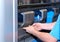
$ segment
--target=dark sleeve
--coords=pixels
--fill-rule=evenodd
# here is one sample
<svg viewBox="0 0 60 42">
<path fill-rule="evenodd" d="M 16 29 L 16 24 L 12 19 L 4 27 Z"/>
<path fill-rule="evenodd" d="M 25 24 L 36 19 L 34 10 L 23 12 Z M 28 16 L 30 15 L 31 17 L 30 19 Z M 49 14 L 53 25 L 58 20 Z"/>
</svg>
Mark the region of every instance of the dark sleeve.
<svg viewBox="0 0 60 42">
<path fill-rule="evenodd" d="M 59 14 L 54 14 L 53 21 L 51 22 L 53 22 L 57 21 L 57 17 L 58 19 Z"/>
</svg>

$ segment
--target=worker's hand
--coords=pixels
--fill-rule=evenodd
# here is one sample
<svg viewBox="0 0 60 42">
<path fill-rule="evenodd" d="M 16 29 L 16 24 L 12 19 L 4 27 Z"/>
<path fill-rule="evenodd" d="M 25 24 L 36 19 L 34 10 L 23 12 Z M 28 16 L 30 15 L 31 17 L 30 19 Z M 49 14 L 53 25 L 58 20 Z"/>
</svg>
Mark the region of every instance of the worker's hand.
<svg viewBox="0 0 60 42">
<path fill-rule="evenodd" d="M 39 23 L 34 23 L 32 26 L 37 30 L 42 30 L 41 24 Z"/>
<path fill-rule="evenodd" d="M 43 29 L 47 30 L 51 30 L 55 24 L 55 22 L 53 23 L 34 23 L 32 26 L 36 28 L 38 29 L 36 30 L 42 30 Z"/>
<path fill-rule="evenodd" d="M 22 28 L 27 31 L 25 32 L 31 33 L 29 34 L 34 34 L 35 31 L 37 31 L 33 26 L 30 26 Z"/>
</svg>

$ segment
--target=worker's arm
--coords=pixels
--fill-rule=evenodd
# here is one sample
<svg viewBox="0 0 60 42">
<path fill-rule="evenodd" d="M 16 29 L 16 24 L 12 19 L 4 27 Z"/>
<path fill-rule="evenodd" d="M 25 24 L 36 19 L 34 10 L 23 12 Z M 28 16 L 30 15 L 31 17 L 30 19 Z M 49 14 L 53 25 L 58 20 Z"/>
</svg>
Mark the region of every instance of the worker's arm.
<svg viewBox="0 0 60 42">
<path fill-rule="evenodd" d="M 41 40 L 45 42 L 56 42 L 58 40 L 52 36 L 48 33 L 35 31 L 33 34 L 33 35 L 37 37 Z"/>
<path fill-rule="evenodd" d="M 51 23 L 34 23 L 33 26 L 38 28 L 39 30 L 43 29 L 48 30 L 50 30 L 54 27 L 55 23 L 55 22 Z"/>
<path fill-rule="evenodd" d="M 30 26 L 23 29 L 27 30 L 25 31 L 37 37 L 41 40 L 45 42 L 56 42 L 57 41 L 56 38 L 52 37 L 49 33 L 40 32 L 33 28 L 35 27 L 32 26 Z"/>
</svg>

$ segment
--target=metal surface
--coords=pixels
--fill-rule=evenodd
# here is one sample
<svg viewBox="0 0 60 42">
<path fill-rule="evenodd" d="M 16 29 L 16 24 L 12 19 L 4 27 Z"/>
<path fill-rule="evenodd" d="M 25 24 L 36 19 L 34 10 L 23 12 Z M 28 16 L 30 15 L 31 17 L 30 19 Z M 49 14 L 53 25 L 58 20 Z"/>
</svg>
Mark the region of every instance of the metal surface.
<svg viewBox="0 0 60 42">
<path fill-rule="evenodd" d="M 13 0 L 4 0 L 4 37 L 5 35 L 4 40 L 5 38 L 4 42 L 13 42 Z M 8 37 L 9 37 L 9 38 L 8 39 Z"/>
<path fill-rule="evenodd" d="M 50 3 L 38 4 L 40 3 L 36 4 L 24 5 L 18 6 L 18 8 L 19 12 L 30 11 L 37 9 L 44 9 L 49 7 L 52 8 L 59 8 L 60 6 L 60 2 L 56 2 L 58 3 Z"/>
<path fill-rule="evenodd" d="M 20 14 L 24 17 L 21 18 L 23 18 L 23 22 L 21 23 L 20 21 L 19 24 L 21 27 L 31 25 L 34 21 L 34 12 L 32 11 L 26 11 L 28 12 L 23 12 Z M 20 17 L 19 19 L 21 19 Z"/>
<path fill-rule="evenodd" d="M 31 37 L 31 35 L 27 33 L 26 32 L 26 31 L 21 28 L 19 28 L 18 31 L 18 40 L 20 41 L 25 39 Z"/>
<path fill-rule="evenodd" d="M 21 28 L 31 25 L 34 21 L 34 12 L 33 11 L 29 11 L 27 12 L 22 12 L 21 14 L 23 17 L 23 21 L 21 23 L 19 20 L 18 25 L 19 25 L 18 32 L 18 42 L 30 37 L 31 37 L 31 35 L 27 33 L 26 32 L 26 31 Z M 21 18 L 22 17 L 18 18 L 21 19 Z"/>
</svg>

